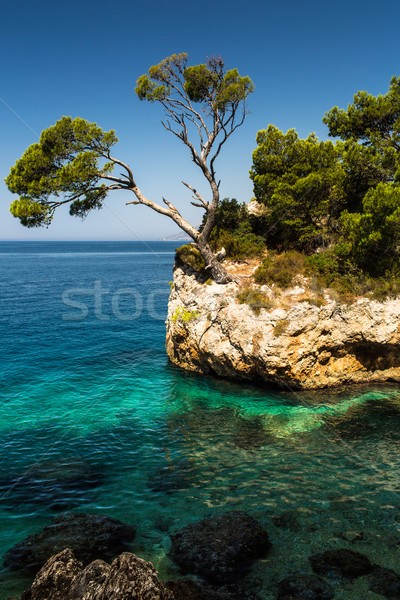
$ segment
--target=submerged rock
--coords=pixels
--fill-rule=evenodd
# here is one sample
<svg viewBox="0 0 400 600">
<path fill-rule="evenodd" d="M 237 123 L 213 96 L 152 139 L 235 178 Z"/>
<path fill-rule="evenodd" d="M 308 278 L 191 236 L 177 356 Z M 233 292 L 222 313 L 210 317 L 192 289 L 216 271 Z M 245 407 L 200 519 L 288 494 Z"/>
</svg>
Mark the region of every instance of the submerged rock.
<svg viewBox="0 0 400 600">
<path fill-rule="evenodd" d="M 351 383 L 400 381 L 400 298 L 390 298 L 382 302 L 364 298 L 357 299 L 351 304 L 342 304 L 326 293 L 321 301 L 313 302 L 312 293 L 298 287 L 286 292 L 264 286 L 261 292 L 268 295 L 271 307 L 260 307 L 258 316 L 247 303 L 239 304 L 237 297 L 244 284 L 233 281 L 225 285 L 204 285 L 190 268 L 175 267 L 174 284 L 168 304 L 166 347 L 170 360 L 182 368 L 200 373 L 270 383 L 302 389 L 331 387 Z M 190 312 L 194 317 L 184 320 L 179 317 L 183 310 Z"/>
<path fill-rule="evenodd" d="M 109 565 L 101 560 L 96 560 L 84 568 L 82 563 L 78 561 L 71 550 L 67 548 L 60 553 L 50 558 L 37 575 L 31 587 L 22 594 L 21 600 L 167 600 L 173 600 L 173 596 L 157 577 L 157 573 L 152 564 L 145 561 L 130 553 L 124 552 Z"/>
<path fill-rule="evenodd" d="M 235 585 L 230 585 L 219 587 L 212 587 L 209 585 L 204 585 L 187 578 L 184 578 L 173 581 L 166 582 L 166 587 L 173 592 L 174 600 L 259 600 L 259 597 L 252 592 L 241 588 Z"/>
<path fill-rule="evenodd" d="M 189 579 L 179 579 L 174 581 L 170 581 L 166 583 L 166 587 L 173 593 L 174 600 L 235 600 L 230 594 L 217 590 L 213 589 L 208 586 L 203 586 Z"/>
<path fill-rule="evenodd" d="M 314 531 L 318 528 L 317 517 L 317 512 L 302 508 L 300 509 L 292 509 L 284 511 L 281 513 L 272 516 L 272 521 L 276 527 L 288 530 L 293 532 L 302 531 L 300 530 Z"/>
<path fill-rule="evenodd" d="M 396 573 L 394 570 L 386 568 L 376 567 L 370 576 L 370 580 L 369 589 L 375 593 L 380 594 L 391 600 L 398 600 L 400 597 L 400 574 Z"/>
<path fill-rule="evenodd" d="M 343 548 L 333 549 L 314 555 L 309 558 L 313 571 L 319 575 L 328 576 L 334 576 L 341 575 L 346 577 L 353 578 L 370 573 L 373 567 L 367 556 L 355 551 Z"/>
<path fill-rule="evenodd" d="M 255 519 L 241 511 L 233 511 L 210 517 L 185 527 L 177 533 L 170 536 L 172 544 L 170 556 L 180 567 L 183 573 L 197 573 L 210 582 L 221 584 L 235 581 L 243 575 L 253 559 L 260 558 L 266 555 L 271 546 L 267 533 Z"/>
<path fill-rule="evenodd" d="M 331 600 L 335 595 L 331 586 L 325 581 L 322 578 L 315 575 L 294 574 L 287 577 L 278 584 L 278 595 L 277 600 L 290 600 L 294 599 L 299 600 Z"/>
<path fill-rule="evenodd" d="M 4 556 L 4 566 L 12 570 L 23 570 L 36 571 L 42 567 L 47 560 L 67 547 L 71 548 L 79 560 L 86 564 L 97 558 L 106 559 L 112 559 L 125 549 L 127 544 L 133 540 L 136 532 L 134 528 L 112 518 L 102 515 L 78 513 L 64 513 L 55 518 L 51 524 L 35 534 L 29 536 L 7 551 Z"/>
<path fill-rule="evenodd" d="M 234 445 L 245 450 L 255 450 L 275 440 L 273 437 L 267 433 L 262 419 L 258 416 L 255 417 L 247 418 L 239 417 L 235 425 L 235 434 L 233 440 Z"/>
<path fill-rule="evenodd" d="M 103 477 L 99 470 L 86 461 L 76 457 L 64 457 L 56 459 L 39 462 L 23 472 L 15 472 L 0 476 L 0 494 L 4 494 L 4 502 L 12 509 L 22 505 L 37 504 L 46 505 L 53 508 L 62 508 L 74 506 L 80 502 L 82 498 L 87 496 L 88 491 L 101 485 Z"/>
</svg>

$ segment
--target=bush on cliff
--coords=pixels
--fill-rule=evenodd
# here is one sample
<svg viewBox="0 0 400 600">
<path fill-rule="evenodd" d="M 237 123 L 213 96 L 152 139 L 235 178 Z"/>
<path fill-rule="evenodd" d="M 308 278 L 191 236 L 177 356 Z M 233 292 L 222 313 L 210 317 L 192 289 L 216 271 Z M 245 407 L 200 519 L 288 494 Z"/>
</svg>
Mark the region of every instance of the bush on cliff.
<svg viewBox="0 0 400 600">
<path fill-rule="evenodd" d="M 238 260 L 255 257 L 261 257 L 265 250 L 265 241 L 262 236 L 256 234 L 254 230 L 252 220 L 245 203 L 240 204 L 236 199 L 225 198 L 221 202 L 217 210 L 216 217 L 216 223 L 210 237 L 210 245 L 214 252 L 225 248 L 227 258 Z M 202 230 L 204 223 L 204 219 L 200 229 Z"/>
</svg>

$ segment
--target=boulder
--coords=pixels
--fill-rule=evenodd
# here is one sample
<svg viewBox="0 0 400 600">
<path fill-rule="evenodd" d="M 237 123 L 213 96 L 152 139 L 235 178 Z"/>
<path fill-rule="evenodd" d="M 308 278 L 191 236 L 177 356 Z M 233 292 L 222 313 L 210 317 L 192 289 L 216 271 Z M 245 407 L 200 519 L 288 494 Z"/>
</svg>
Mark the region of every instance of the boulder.
<svg viewBox="0 0 400 600">
<path fill-rule="evenodd" d="M 71 548 L 78 560 L 86 564 L 97 558 L 108 560 L 114 558 L 122 551 L 126 549 L 126 545 L 134 539 L 136 531 L 133 527 L 126 525 L 115 519 L 102 515 L 78 513 L 65 513 L 56 517 L 51 524 L 35 534 L 29 536 L 7 551 L 4 556 L 4 566 L 14 570 L 21 569 L 35 572 L 42 567 L 47 560 L 67 547 Z"/>
<path fill-rule="evenodd" d="M 335 576 L 340 575 L 346 577 L 353 578 L 370 573 L 373 567 L 367 556 L 355 551 L 343 548 L 333 549 L 314 555 L 309 558 L 313 571 L 318 574 L 324 576 Z"/>
<path fill-rule="evenodd" d="M 245 573 L 252 560 L 266 555 L 271 546 L 267 533 L 256 520 L 244 512 L 240 511 L 232 511 L 207 518 L 187 526 L 175 534 L 170 536 L 172 544 L 170 556 L 180 567 L 183 573 L 197 573 L 209 582 L 220 584 L 229 583 L 237 580 Z"/>
<path fill-rule="evenodd" d="M 96 560 L 84 568 L 82 563 L 78 561 L 71 550 L 67 548 L 60 553 L 50 558 L 37 575 L 31 587 L 22 594 L 21 600 L 167 600 L 174 600 L 171 592 L 167 590 L 157 576 L 157 572 L 151 564 L 126 551 L 113 561 L 110 565 L 101 560 Z"/>
</svg>

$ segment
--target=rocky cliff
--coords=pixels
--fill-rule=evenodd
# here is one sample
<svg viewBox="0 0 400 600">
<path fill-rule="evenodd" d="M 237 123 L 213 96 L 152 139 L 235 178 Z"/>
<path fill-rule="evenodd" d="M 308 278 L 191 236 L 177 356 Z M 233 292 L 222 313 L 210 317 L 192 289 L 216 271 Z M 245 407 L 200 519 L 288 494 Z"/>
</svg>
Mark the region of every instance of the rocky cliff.
<svg viewBox="0 0 400 600">
<path fill-rule="evenodd" d="M 168 309 L 166 347 L 170 360 L 182 368 L 199 373 L 271 383 L 298 389 L 321 388 L 353 383 L 400 381 L 400 298 L 379 302 L 360 297 L 350 304 L 341 303 L 327 292 L 316 296 L 302 284 L 288 290 L 281 290 L 272 286 L 253 286 L 251 267 L 240 271 L 240 265 L 231 265 L 227 267 L 234 273 L 235 281 L 225 285 L 219 285 L 209 280 L 205 281 L 189 267 L 176 267 Z M 251 289 L 260 294 L 252 300 Z M 248 302 L 242 301 L 248 293 Z M 257 300 L 261 294 L 263 301 Z"/>
</svg>

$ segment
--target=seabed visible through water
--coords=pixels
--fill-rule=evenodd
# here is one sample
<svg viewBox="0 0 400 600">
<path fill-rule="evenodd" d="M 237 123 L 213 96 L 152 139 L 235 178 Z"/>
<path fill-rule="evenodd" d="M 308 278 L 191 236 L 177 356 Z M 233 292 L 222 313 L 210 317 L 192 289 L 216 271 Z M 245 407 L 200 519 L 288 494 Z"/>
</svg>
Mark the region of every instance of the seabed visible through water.
<svg viewBox="0 0 400 600">
<path fill-rule="evenodd" d="M 0 244 L 0 330 L 3 343 L 0 416 L 1 444 L 0 478 L 1 554 L 23 538 L 49 524 L 54 515 L 69 510 L 106 514 L 138 528 L 130 550 L 155 564 L 162 579 L 178 578 L 178 570 L 168 557 L 169 535 L 185 525 L 217 512 L 244 509 L 267 529 L 273 548 L 266 558 L 256 562 L 243 583 L 266 600 L 276 599 L 276 583 L 292 571 L 311 572 L 308 556 L 331 548 L 346 547 L 366 554 L 373 563 L 399 570 L 400 514 L 400 387 L 393 385 L 300 393 L 284 392 L 187 374 L 168 364 L 164 348 L 166 309 L 175 243 L 151 243 L 149 248 L 133 243 Z M 74 287 L 89 288 L 98 279 L 112 292 L 130 285 L 146 298 L 152 293 L 157 320 L 145 309 L 135 321 L 121 322 L 112 315 L 110 302 L 104 299 L 105 320 L 96 319 L 89 294 L 87 318 L 77 321 L 62 319 L 70 310 L 62 301 L 63 292 Z M 375 599 L 383 597 L 368 591 L 367 578 L 361 577 L 351 582 L 333 581 L 337 599 Z M 32 580 L 24 574 L 3 569 L 0 580 L 0 598 L 19 594 Z M 79 486 L 82 473 L 91 480 L 91 485 Z"/>
</svg>

